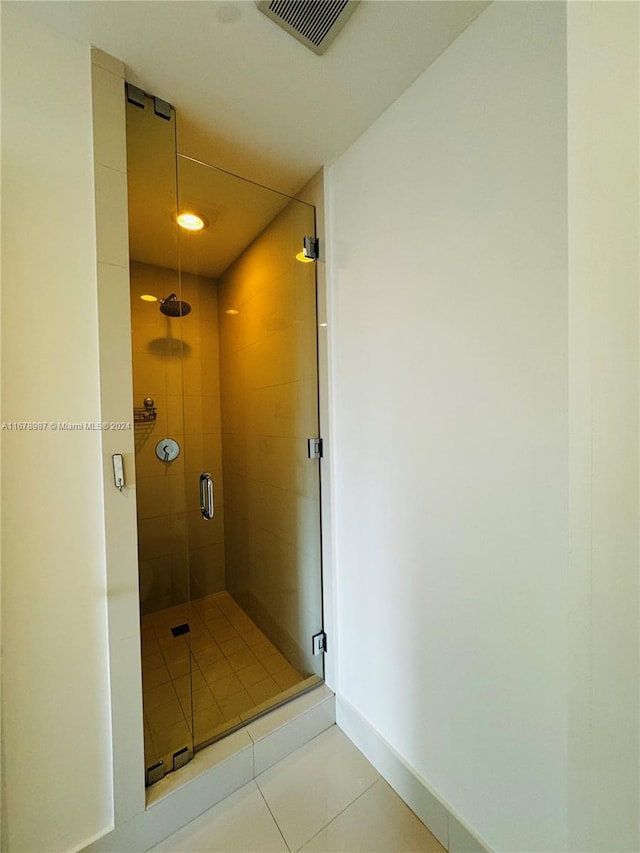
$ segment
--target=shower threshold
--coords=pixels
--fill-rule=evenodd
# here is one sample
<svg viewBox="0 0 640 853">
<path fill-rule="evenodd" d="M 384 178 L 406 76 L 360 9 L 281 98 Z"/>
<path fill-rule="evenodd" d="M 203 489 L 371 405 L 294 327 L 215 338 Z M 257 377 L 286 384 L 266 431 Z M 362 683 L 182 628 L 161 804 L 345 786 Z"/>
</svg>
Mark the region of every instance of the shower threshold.
<svg viewBox="0 0 640 853">
<path fill-rule="evenodd" d="M 167 774 L 161 781 L 146 789 L 146 811 L 139 817 L 140 822 L 147 827 L 148 847 L 257 777 L 279 761 L 336 723 L 335 694 L 322 682 L 303 694 L 266 713 L 220 740 L 198 751 L 191 762 L 178 772 Z"/>
<path fill-rule="evenodd" d="M 174 754 L 188 748 L 190 755 L 244 727 L 250 722 L 321 684 L 323 679 L 316 675 L 305 675 L 293 667 L 227 592 L 223 591 L 142 617 L 141 624 L 144 709 L 145 765 L 149 767 L 160 763 L 168 770 L 172 770 Z"/>
</svg>

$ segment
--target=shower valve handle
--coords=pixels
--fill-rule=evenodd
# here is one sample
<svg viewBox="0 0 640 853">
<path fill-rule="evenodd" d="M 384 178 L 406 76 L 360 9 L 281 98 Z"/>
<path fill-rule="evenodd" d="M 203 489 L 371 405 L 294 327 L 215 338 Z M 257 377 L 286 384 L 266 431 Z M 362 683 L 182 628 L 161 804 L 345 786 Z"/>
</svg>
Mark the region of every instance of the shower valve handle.
<svg viewBox="0 0 640 853">
<path fill-rule="evenodd" d="M 167 437 L 160 440 L 156 445 L 155 449 L 156 457 L 161 461 L 168 463 L 172 462 L 180 455 L 180 446 L 176 440 L 168 437 Z"/>
</svg>

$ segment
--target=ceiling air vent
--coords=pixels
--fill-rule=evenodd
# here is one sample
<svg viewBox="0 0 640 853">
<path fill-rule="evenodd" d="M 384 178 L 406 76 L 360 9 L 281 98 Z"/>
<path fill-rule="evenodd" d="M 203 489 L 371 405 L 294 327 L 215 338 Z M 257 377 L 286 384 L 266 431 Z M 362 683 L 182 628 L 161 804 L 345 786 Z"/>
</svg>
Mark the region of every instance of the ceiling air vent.
<svg viewBox="0 0 640 853">
<path fill-rule="evenodd" d="M 315 53 L 319 55 L 323 54 L 339 33 L 357 6 L 358 0 L 257 0 L 256 4 L 263 13 Z"/>
</svg>

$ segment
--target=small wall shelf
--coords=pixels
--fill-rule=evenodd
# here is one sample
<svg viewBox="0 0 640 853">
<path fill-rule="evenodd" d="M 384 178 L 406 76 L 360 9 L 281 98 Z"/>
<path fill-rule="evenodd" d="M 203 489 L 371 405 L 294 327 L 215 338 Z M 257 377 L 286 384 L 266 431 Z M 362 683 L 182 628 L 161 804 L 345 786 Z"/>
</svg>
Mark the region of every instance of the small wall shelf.
<svg viewBox="0 0 640 853">
<path fill-rule="evenodd" d="M 156 407 L 148 408 L 134 408 L 134 423 L 146 423 L 155 421 L 157 417 L 157 411 Z"/>
</svg>

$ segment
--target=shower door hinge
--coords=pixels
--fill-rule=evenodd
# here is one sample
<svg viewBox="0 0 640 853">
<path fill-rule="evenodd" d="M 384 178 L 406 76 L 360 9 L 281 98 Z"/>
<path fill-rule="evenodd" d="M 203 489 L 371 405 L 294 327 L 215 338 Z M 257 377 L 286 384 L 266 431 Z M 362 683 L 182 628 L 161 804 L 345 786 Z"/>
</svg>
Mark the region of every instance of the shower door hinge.
<svg viewBox="0 0 640 853">
<path fill-rule="evenodd" d="M 155 96 L 153 97 L 154 105 L 154 114 L 164 119 L 170 121 L 172 117 L 172 112 L 173 108 L 171 104 Z"/>
<path fill-rule="evenodd" d="M 321 632 L 312 636 L 312 652 L 314 656 L 316 656 L 327 652 L 327 637 L 325 632 Z"/>
<path fill-rule="evenodd" d="M 323 438 L 308 438 L 308 459 L 314 459 L 323 458 Z"/>
<path fill-rule="evenodd" d="M 319 239 L 311 236 L 305 236 L 303 239 L 303 255 L 310 260 L 318 260 L 319 256 Z"/>
<path fill-rule="evenodd" d="M 175 771 L 186 765 L 191 759 L 191 754 L 189 748 L 185 746 L 173 754 L 173 762 L 172 760 L 173 768 L 171 768 Z"/>
<path fill-rule="evenodd" d="M 153 101 L 154 114 L 169 121 L 172 119 L 173 111 L 172 105 L 168 102 L 161 99 L 156 96 L 147 94 L 144 90 L 126 81 L 125 88 L 126 101 L 142 109 L 146 109 L 146 101 L 149 100 Z"/>
<path fill-rule="evenodd" d="M 125 90 L 127 101 L 143 109 L 145 108 L 145 95 L 144 90 L 126 81 L 125 86 Z"/>
<path fill-rule="evenodd" d="M 165 774 L 165 766 L 163 761 L 159 759 L 159 761 L 146 768 L 146 787 L 150 786 L 161 780 Z"/>
</svg>

